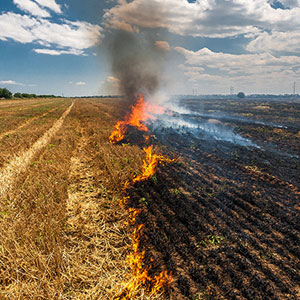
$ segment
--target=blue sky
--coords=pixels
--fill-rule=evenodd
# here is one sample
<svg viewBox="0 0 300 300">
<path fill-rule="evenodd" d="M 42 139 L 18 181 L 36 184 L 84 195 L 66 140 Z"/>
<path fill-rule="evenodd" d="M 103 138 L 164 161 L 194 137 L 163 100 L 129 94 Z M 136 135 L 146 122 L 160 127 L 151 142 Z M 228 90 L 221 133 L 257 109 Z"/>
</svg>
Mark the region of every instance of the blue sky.
<svg viewBox="0 0 300 300">
<path fill-rule="evenodd" d="M 155 46 L 166 52 L 164 79 L 164 89 L 171 94 L 191 93 L 195 90 L 202 94 L 228 93 L 232 85 L 236 92 L 243 91 L 248 94 L 253 93 L 292 93 L 293 81 L 300 87 L 300 0 L 283 0 L 279 1 L 265 0 L 124 0 L 74 0 L 70 1 L 56 0 L 1 0 L 0 8 L 0 87 L 6 87 L 14 92 L 18 91 L 41 94 L 53 94 L 71 96 L 117 93 L 118 79 L 111 71 L 105 49 L 113 32 L 120 30 L 130 31 L 138 37 L 146 30 L 156 32 Z"/>
</svg>

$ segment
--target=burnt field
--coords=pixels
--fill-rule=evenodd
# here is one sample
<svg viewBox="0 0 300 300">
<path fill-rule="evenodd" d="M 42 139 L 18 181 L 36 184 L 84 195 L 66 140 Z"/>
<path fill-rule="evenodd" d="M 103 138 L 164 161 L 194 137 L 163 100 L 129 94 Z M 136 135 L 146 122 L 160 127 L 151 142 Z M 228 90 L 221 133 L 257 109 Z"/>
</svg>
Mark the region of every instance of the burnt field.
<svg viewBox="0 0 300 300">
<path fill-rule="evenodd" d="M 142 208 L 142 213 L 137 217 L 137 222 L 144 225 L 144 233 L 141 239 L 141 248 L 146 250 L 145 263 L 153 264 L 152 272 L 158 272 L 165 269 L 173 273 L 173 282 L 166 295 L 166 299 L 277 299 L 300 299 L 300 207 L 299 203 L 300 155 L 299 141 L 300 135 L 300 101 L 234 100 L 179 100 L 176 107 L 171 107 L 167 116 L 160 117 L 151 124 L 152 139 L 162 150 L 165 155 L 180 158 L 175 162 L 162 166 L 150 180 L 136 183 L 129 191 L 130 199 L 129 207 Z"/>
</svg>

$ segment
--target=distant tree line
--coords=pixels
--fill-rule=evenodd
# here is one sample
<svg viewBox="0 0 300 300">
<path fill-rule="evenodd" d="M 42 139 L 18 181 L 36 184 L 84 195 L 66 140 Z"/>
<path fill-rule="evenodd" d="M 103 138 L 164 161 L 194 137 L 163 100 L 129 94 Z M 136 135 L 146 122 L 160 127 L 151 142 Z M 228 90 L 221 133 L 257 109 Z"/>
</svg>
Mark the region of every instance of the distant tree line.
<svg viewBox="0 0 300 300">
<path fill-rule="evenodd" d="M 59 96 L 51 95 L 38 95 L 34 94 L 22 93 L 15 93 L 14 96 L 14 98 L 56 98 Z"/>
<path fill-rule="evenodd" d="M 11 99 L 13 95 L 8 89 L 4 88 L 0 88 L 0 98 Z"/>
<path fill-rule="evenodd" d="M 27 99 L 32 98 L 59 98 L 59 96 L 51 95 L 40 95 L 25 93 L 20 93 L 18 92 L 14 94 L 11 92 L 6 88 L 0 88 L 0 98 L 10 99 L 15 98 Z"/>
</svg>

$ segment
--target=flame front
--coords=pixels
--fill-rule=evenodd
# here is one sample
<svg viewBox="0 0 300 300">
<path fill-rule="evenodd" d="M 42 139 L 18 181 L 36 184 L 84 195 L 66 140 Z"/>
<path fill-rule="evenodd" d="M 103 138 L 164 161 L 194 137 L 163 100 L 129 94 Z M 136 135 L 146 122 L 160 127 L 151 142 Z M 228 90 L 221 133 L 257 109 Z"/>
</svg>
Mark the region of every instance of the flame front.
<svg viewBox="0 0 300 300">
<path fill-rule="evenodd" d="M 126 116 L 124 121 L 120 121 L 116 124 L 112 133 L 110 137 L 109 136 L 110 143 L 114 144 L 122 141 L 125 137 L 127 130 L 128 126 L 132 126 L 137 128 L 137 129 L 148 133 L 149 131 L 145 123 L 148 120 L 154 119 L 154 114 L 160 114 L 164 113 L 164 108 L 158 105 L 151 105 L 145 102 L 143 94 L 141 94 L 140 97 L 134 106 L 131 107 L 131 113 Z M 146 139 L 147 142 L 147 138 Z"/>
<path fill-rule="evenodd" d="M 130 266 L 133 272 L 133 275 L 128 283 L 124 283 L 124 288 L 120 294 L 113 299 L 118 300 L 127 300 L 134 299 L 134 295 L 142 286 L 146 286 L 150 293 L 158 293 L 163 287 L 171 285 L 172 279 L 172 274 L 165 270 L 161 272 L 158 276 L 150 276 L 149 273 L 151 267 L 144 264 L 145 256 L 145 252 L 141 244 L 141 238 L 144 226 L 143 224 L 137 224 L 137 218 L 142 211 L 142 210 L 134 208 L 127 208 L 129 215 L 129 222 L 126 224 L 135 226 L 132 238 L 132 252 L 127 258 Z M 162 113 L 165 111 L 159 106 L 150 105 L 145 103 L 143 95 L 141 95 L 135 106 L 133 106 L 130 114 L 126 117 L 124 121 L 120 121 L 116 124 L 112 133 L 109 139 L 111 143 L 118 143 L 124 139 L 129 125 L 137 128 L 137 129 L 148 133 L 149 131 L 145 124 L 146 120 L 153 119 L 153 114 Z M 123 189 L 126 192 L 131 184 L 135 184 L 136 182 L 145 181 L 151 178 L 156 172 L 158 165 L 164 163 L 169 163 L 175 161 L 161 155 L 153 154 L 153 145 L 143 148 L 143 150 L 146 155 L 141 172 L 142 173 L 135 177 L 130 181 L 125 181 Z M 122 206 L 128 207 L 129 197 L 125 196 L 121 201 Z M 149 140 L 149 136 L 145 136 L 146 144 Z"/>
<path fill-rule="evenodd" d="M 146 158 L 143 162 L 142 173 L 133 179 L 133 183 L 135 183 L 139 181 L 143 181 L 148 179 L 152 177 L 156 172 L 156 171 L 158 164 L 165 162 L 166 163 L 170 163 L 175 161 L 164 156 L 155 154 L 152 153 L 153 148 L 153 144 L 147 148 L 142 149 L 146 154 Z"/>
<path fill-rule="evenodd" d="M 142 131 L 148 132 L 148 128 L 144 125 L 143 121 L 144 122 L 148 119 L 149 115 L 146 114 L 144 98 L 142 94 L 141 93 L 140 97 L 135 105 L 136 106 L 133 106 L 130 114 L 126 116 L 124 121 L 120 121 L 116 124 L 112 133 L 110 137 L 109 136 L 110 143 L 117 143 L 123 140 L 127 131 L 127 126 L 132 126 L 137 128 Z"/>
</svg>

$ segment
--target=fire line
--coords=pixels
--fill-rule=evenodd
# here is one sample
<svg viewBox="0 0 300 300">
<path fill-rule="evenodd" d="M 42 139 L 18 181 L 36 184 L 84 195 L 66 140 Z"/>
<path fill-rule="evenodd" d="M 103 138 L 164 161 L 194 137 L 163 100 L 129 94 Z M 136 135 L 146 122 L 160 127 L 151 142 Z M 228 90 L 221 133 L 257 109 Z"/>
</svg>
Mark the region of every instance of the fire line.
<svg viewBox="0 0 300 300">
<path fill-rule="evenodd" d="M 144 266 L 145 252 L 141 244 L 141 238 L 143 234 L 144 225 L 136 222 L 137 218 L 142 211 L 141 209 L 132 208 L 128 208 L 129 200 L 129 196 L 122 198 L 121 202 L 122 206 L 126 208 L 129 214 L 129 221 L 128 225 L 133 225 L 134 229 L 132 237 L 132 252 L 127 258 L 133 273 L 132 277 L 127 283 L 123 282 L 124 288 L 120 294 L 113 299 L 118 300 L 125 300 L 134 299 L 134 294 L 139 288 L 143 286 L 147 287 L 149 293 L 156 293 L 169 286 L 172 281 L 172 274 L 165 270 L 161 272 L 158 276 L 151 276 L 149 273 L 151 266 Z M 125 137 L 129 125 L 135 127 L 139 130 L 148 133 L 149 131 L 144 122 L 149 119 L 153 119 L 152 112 L 158 112 L 162 113 L 163 111 L 160 107 L 152 106 L 145 103 L 143 95 L 141 95 L 135 106 L 132 106 L 131 113 L 126 116 L 124 121 L 118 121 L 109 139 L 112 144 L 121 142 Z M 137 182 L 145 181 L 151 178 L 156 173 L 158 165 L 160 164 L 173 162 L 174 160 L 161 155 L 153 154 L 153 145 L 143 148 L 143 150 L 146 155 L 140 175 L 138 175 L 130 181 L 125 182 L 124 186 L 124 190 L 126 194 L 130 184 L 134 185 Z M 145 142 L 149 142 L 149 136 L 145 136 Z"/>
</svg>

